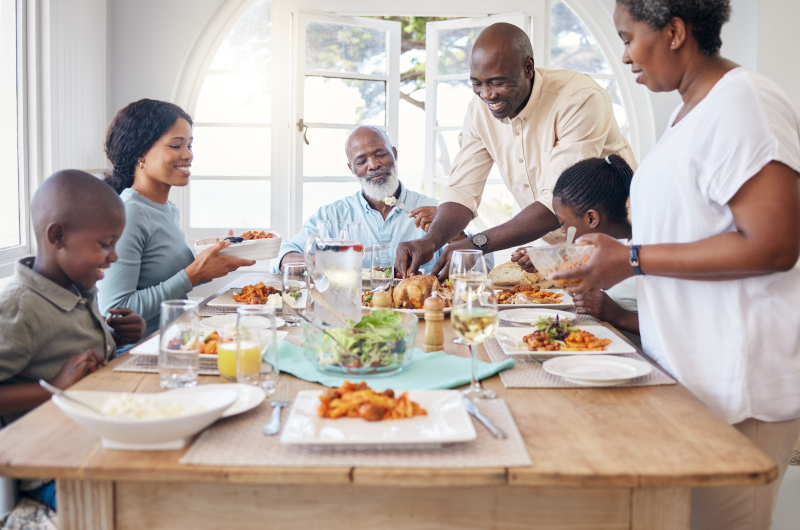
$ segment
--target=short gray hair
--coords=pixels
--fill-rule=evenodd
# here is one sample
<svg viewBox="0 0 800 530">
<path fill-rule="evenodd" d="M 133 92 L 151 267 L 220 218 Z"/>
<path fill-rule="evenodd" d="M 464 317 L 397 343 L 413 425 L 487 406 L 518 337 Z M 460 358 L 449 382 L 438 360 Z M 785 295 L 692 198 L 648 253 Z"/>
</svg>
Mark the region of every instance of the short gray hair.
<svg viewBox="0 0 800 530">
<path fill-rule="evenodd" d="M 718 52 L 722 46 L 721 29 L 724 23 L 728 22 L 731 12 L 730 0 L 616 0 L 617 4 L 626 7 L 634 19 L 645 22 L 657 29 L 662 29 L 675 17 L 683 19 L 697 43 L 700 52 L 706 55 L 712 55 Z"/>
<path fill-rule="evenodd" d="M 379 127 L 370 125 L 365 125 L 354 128 L 348 135 L 345 140 L 345 150 L 347 155 L 347 150 L 351 137 L 358 131 L 364 129 L 368 129 L 379 134 L 390 148 L 393 146 L 386 131 Z"/>
</svg>

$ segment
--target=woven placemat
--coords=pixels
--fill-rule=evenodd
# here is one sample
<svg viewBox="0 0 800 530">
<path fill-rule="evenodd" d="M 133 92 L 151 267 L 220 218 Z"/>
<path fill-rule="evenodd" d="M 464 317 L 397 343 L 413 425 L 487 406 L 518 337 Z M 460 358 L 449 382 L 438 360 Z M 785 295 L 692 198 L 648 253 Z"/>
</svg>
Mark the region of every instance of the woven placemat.
<svg viewBox="0 0 800 530">
<path fill-rule="evenodd" d="M 483 401 L 478 405 L 483 413 L 509 435 L 506 440 L 498 440 L 491 436 L 485 427 L 472 419 L 477 435 L 476 441 L 443 445 L 435 448 L 393 449 L 351 449 L 339 450 L 281 444 L 279 436 L 263 436 L 262 431 L 272 411 L 266 402 L 250 412 L 218 422 L 202 434 L 179 461 L 181 464 L 198 465 L 255 466 L 340 467 L 446 468 L 472 468 L 526 466 L 533 465 L 514 421 L 503 399 L 490 401 Z M 288 413 L 285 408 L 281 415 L 284 423 Z"/>
<path fill-rule="evenodd" d="M 589 388 L 586 386 L 575 384 L 544 370 L 540 361 L 520 356 L 514 356 L 515 364 L 514 368 L 500 372 L 500 378 L 506 388 Z M 666 374 L 656 366 L 652 366 L 652 371 L 646 375 L 615 386 L 620 387 L 649 386 L 657 385 L 676 384 L 675 380 Z M 500 362 L 510 358 L 503 351 L 496 339 L 492 338 L 484 343 L 485 348 L 492 362 Z M 627 357 L 641 361 L 649 362 L 637 353 L 615 354 L 615 356 Z"/>
<path fill-rule="evenodd" d="M 113 371 L 124 372 L 158 373 L 158 360 L 157 356 L 147 355 L 131 355 L 130 359 L 113 369 Z M 220 375 L 217 366 L 217 359 L 200 358 L 199 375 Z"/>
</svg>

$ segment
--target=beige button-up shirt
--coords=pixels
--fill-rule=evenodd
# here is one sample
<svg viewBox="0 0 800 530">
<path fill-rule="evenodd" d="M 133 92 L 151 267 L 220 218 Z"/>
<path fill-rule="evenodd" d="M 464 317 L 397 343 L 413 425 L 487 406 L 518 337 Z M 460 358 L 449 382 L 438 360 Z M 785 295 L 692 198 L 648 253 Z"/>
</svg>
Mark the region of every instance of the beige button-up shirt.
<svg viewBox="0 0 800 530">
<path fill-rule="evenodd" d="M 460 149 L 455 158 L 447 185 L 441 190 L 440 203 L 455 202 L 466 206 L 476 216 L 486 181 L 493 164 L 497 164 L 504 181 L 522 209 L 537 201 L 552 211 L 552 191 L 561 173 L 574 164 L 584 159 L 619 154 L 635 171 L 637 164 L 629 144 L 620 132 L 614 116 L 609 94 L 586 74 L 565 70 L 553 70 L 536 68 L 530 101 L 514 119 L 499 120 L 493 117 L 485 103 L 476 95 L 470 103 L 459 139 Z M 563 238 L 559 230 L 544 236 L 545 241 L 553 243 Z"/>
</svg>

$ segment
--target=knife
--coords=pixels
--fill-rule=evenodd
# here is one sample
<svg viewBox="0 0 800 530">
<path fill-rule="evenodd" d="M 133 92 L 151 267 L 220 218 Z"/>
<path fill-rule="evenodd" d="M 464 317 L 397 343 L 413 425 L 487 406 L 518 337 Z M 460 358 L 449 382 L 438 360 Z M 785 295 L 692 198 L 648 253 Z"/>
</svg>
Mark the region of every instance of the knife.
<svg viewBox="0 0 800 530">
<path fill-rule="evenodd" d="M 494 425 L 492 421 L 487 418 L 477 407 L 472 401 L 465 396 L 461 396 L 467 412 L 473 416 L 486 427 L 495 438 L 500 439 L 504 439 L 508 437 L 504 432 Z"/>
</svg>

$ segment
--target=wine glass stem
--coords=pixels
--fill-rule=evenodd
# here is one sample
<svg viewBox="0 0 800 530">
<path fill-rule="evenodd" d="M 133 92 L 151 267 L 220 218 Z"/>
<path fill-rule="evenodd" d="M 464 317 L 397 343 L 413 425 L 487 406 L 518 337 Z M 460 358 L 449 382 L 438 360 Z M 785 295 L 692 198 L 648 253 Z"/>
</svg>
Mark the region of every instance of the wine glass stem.
<svg viewBox="0 0 800 530">
<path fill-rule="evenodd" d="M 478 385 L 476 374 L 477 370 L 477 366 L 478 346 L 475 344 L 470 344 L 471 354 L 472 360 L 471 365 L 472 387 L 477 389 Z"/>
</svg>

